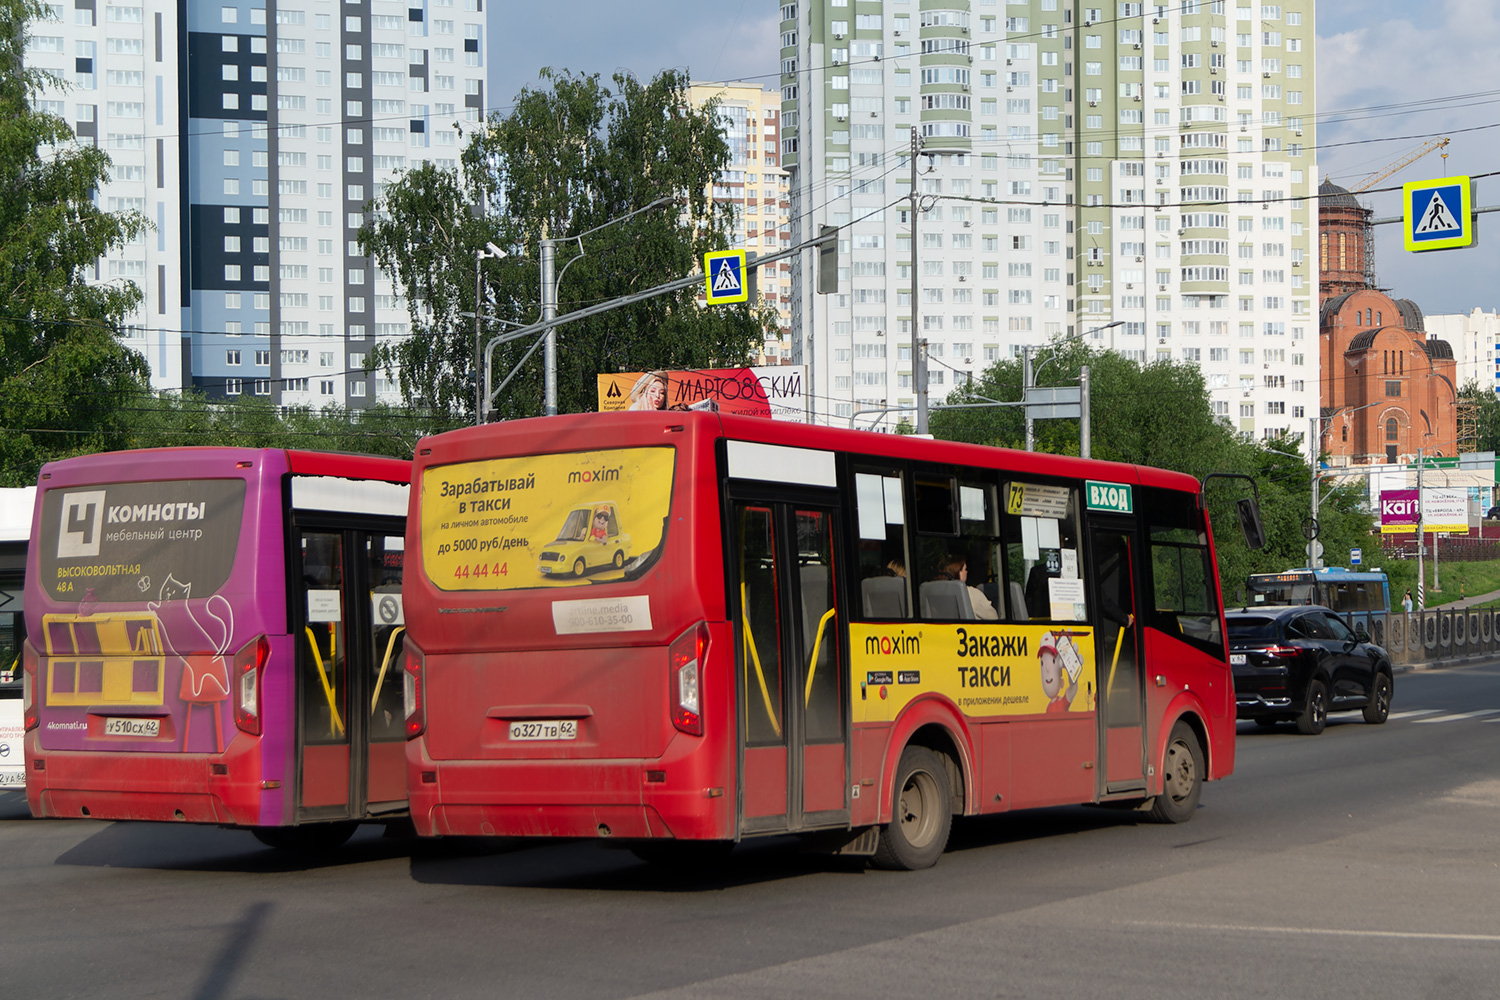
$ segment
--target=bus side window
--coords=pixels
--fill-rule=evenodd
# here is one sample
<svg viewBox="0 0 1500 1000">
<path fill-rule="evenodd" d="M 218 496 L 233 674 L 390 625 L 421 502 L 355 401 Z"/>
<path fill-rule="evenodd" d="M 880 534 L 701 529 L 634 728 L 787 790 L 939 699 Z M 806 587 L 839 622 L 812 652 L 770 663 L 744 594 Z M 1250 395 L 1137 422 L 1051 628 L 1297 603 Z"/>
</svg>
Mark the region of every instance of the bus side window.
<svg viewBox="0 0 1500 1000">
<path fill-rule="evenodd" d="M 856 472 L 854 476 L 856 497 L 857 539 L 862 618 L 881 620 L 912 618 L 913 604 L 908 569 L 910 563 L 906 539 L 906 519 L 902 477 L 899 470 L 886 469 L 876 472 Z"/>
<path fill-rule="evenodd" d="M 1220 658 L 1225 654 L 1219 620 L 1217 584 L 1202 515 L 1191 495 L 1162 490 L 1144 490 L 1142 507 L 1149 521 L 1150 564 L 1152 576 L 1153 606 L 1148 624 L 1159 630 L 1181 638 Z"/>
<path fill-rule="evenodd" d="M 965 620 L 996 621 L 1000 616 L 1003 577 L 998 544 L 998 504 L 995 485 L 975 478 L 960 478 L 947 472 L 919 471 L 915 477 L 918 573 L 917 577 L 918 609 L 921 617 L 933 620 Z M 983 475 L 977 470 L 968 470 L 969 477 Z"/>
<path fill-rule="evenodd" d="M 1011 481 L 1001 485 L 1004 509 L 1001 538 L 1005 560 L 1005 612 L 1009 621 L 1084 621 L 1088 615 L 1080 561 L 1077 490 L 1069 487 Z"/>
</svg>

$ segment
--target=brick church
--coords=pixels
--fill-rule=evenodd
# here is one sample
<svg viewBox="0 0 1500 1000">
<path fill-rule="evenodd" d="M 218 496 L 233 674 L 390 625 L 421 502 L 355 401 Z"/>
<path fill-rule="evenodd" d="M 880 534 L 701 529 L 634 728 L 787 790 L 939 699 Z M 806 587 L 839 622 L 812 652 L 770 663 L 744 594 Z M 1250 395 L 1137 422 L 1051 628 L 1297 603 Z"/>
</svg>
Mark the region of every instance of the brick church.
<svg viewBox="0 0 1500 1000">
<path fill-rule="evenodd" d="M 1425 334 L 1422 310 L 1410 299 L 1393 299 L 1375 287 L 1369 233 L 1371 213 L 1345 189 L 1325 180 L 1319 190 L 1321 448 L 1333 466 L 1408 462 L 1415 460 L 1419 447 L 1428 455 L 1457 455 L 1457 406 L 1456 363 L 1450 344 Z"/>
</svg>

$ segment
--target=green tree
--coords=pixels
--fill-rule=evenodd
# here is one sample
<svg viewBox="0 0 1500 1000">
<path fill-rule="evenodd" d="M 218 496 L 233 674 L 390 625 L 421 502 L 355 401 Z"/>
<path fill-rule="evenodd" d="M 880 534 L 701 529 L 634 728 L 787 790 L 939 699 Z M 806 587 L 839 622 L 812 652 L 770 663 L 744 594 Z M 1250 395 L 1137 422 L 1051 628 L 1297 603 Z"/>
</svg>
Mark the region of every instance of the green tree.
<svg viewBox="0 0 1500 1000">
<path fill-rule="evenodd" d="M 33 101 L 44 87 L 61 83 L 41 71 L 24 67 L 25 45 L 30 23 L 52 16 L 49 7 L 31 0 L 0 0 L 0 302 L 0 428 L 0 481 L 13 486 L 34 482 L 41 463 L 66 454 L 117 447 L 129 423 L 119 407 L 146 392 L 149 370 L 144 360 L 115 339 L 122 321 L 140 300 L 140 290 L 131 283 L 87 284 L 84 277 L 101 256 L 140 237 L 149 225 L 141 214 L 101 212 L 92 195 L 109 177 L 110 158 L 92 144 L 79 142 L 62 118 L 33 109 Z"/>
<path fill-rule="evenodd" d="M 445 415 L 472 413 L 475 396 L 473 321 L 476 253 L 492 241 L 511 256 L 483 264 L 484 298 L 480 311 L 508 324 L 524 325 L 540 318 L 540 239 L 558 238 L 559 313 L 650 288 L 695 272 L 704 252 L 729 246 L 731 210 L 710 198 L 710 185 L 731 160 L 715 102 L 698 108 L 688 100 L 686 74 L 667 70 L 648 83 L 617 73 L 612 92 L 597 76 L 542 70 L 542 87 L 522 89 L 509 115 L 497 115 L 471 133 L 457 170 L 425 165 L 400 175 L 374 204 L 374 218 L 361 231 L 360 244 L 394 280 L 408 300 L 413 337 L 371 355 L 392 374 L 408 403 Z M 597 375 L 602 372 L 742 364 L 765 327 L 767 313 L 751 305 L 700 309 L 687 289 L 559 328 L 559 409 L 565 412 L 595 409 Z M 502 418 L 542 413 L 542 351 L 535 352 L 495 405 Z M 493 376 L 497 385 L 533 344 L 527 341 L 496 348 Z M 664 197 L 671 203 L 630 215 Z"/>
</svg>

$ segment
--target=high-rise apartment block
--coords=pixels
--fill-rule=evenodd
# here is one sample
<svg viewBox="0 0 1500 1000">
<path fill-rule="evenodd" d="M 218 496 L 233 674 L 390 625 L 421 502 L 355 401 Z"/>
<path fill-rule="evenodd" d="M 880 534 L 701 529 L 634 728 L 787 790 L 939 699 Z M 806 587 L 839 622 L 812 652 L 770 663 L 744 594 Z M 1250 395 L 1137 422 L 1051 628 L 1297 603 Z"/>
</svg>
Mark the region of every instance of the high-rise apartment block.
<svg viewBox="0 0 1500 1000">
<path fill-rule="evenodd" d="M 792 238 L 808 240 L 822 224 L 840 225 L 840 291 L 817 295 L 811 252 L 792 276 L 794 349 L 809 366 L 820 420 L 843 422 L 862 412 L 913 406 L 910 277 L 917 269 L 919 336 L 927 341 L 929 381 L 935 401 L 958 381 L 1025 346 L 1076 337 L 1147 363 L 1167 358 L 1201 365 L 1215 413 L 1249 436 L 1306 431 L 1318 405 L 1317 319 L 1313 3 L 1254 4 L 1233 0 L 1091 6 L 1060 0 L 798 0 L 781 5 L 783 162 L 791 177 Z M 909 149 L 912 128 L 920 135 L 918 246 L 911 242 Z"/>
<path fill-rule="evenodd" d="M 362 406 L 397 397 L 384 378 L 363 368 L 376 342 L 407 335 L 407 307 L 355 243 L 367 204 L 396 171 L 427 159 L 455 166 L 465 127 L 483 116 L 484 17 L 481 0 L 224 0 L 169 3 L 164 0 L 74 0 L 51 6 L 55 19 L 34 25 L 27 64 L 53 72 L 70 87 L 49 89 L 41 103 L 73 124 L 81 141 L 99 143 L 114 159 L 114 177 L 97 195 L 103 208 L 137 208 L 154 222 L 154 232 L 100 263 L 99 280 L 130 279 L 142 288 L 145 298 L 124 339 L 148 359 L 156 388 L 196 388 L 217 399 L 252 393 L 285 404 Z"/>
<path fill-rule="evenodd" d="M 788 182 L 786 172 L 779 166 L 780 94 L 756 84 L 699 82 L 689 87 L 689 100 L 698 107 L 717 97 L 731 160 L 713 186 L 713 199 L 734 209 L 735 217 L 732 246 L 762 256 L 777 252 L 790 242 L 788 223 Z M 768 331 L 756 360 L 758 364 L 779 364 L 790 359 L 790 264 L 784 261 L 757 268 L 758 292 L 779 313 L 778 329 Z"/>
</svg>

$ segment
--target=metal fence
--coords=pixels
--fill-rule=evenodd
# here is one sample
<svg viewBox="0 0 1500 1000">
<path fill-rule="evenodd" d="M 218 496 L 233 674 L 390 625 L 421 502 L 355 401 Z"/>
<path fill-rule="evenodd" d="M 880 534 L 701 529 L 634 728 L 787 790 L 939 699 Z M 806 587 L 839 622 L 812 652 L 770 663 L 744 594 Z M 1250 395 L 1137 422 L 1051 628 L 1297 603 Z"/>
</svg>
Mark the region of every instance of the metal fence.
<svg viewBox="0 0 1500 1000">
<path fill-rule="evenodd" d="M 1436 609 L 1425 612 L 1351 615 L 1351 626 L 1365 625 L 1372 641 L 1386 649 L 1393 663 L 1407 665 L 1438 663 L 1488 655 L 1500 656 L 1500 610 L 1489 609 L 1453 610 Z"/>
</svg>

